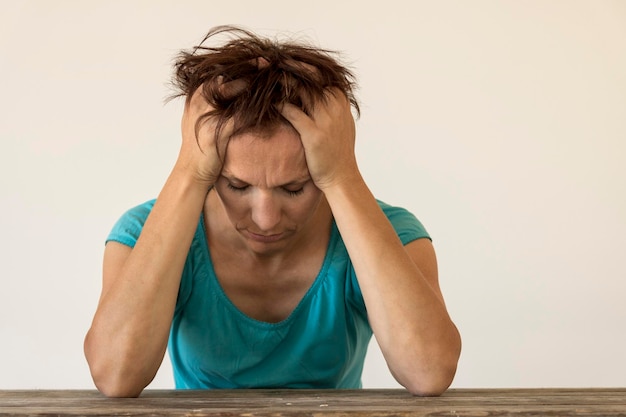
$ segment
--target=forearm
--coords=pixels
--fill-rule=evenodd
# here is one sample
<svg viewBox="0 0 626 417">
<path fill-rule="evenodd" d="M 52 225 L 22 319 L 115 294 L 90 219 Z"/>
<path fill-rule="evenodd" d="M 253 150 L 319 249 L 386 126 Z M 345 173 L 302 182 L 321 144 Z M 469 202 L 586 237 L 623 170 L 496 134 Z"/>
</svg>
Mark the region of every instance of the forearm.
<svg viewBox="0 0 626 417">
<path fill-rule="evenodd" d="M 105 257 L 104 279 L 107 281 L 90 330 L 85 341 L 85 352 L 96 383 L 111 395 L 136 395 L 152 380 L 163 360 L 185 260 L 202 211 L 208 187 L 191 181 L 174 170 L 168 179 L 148 217 L 136 244 L 119 269 L 110 266 L 108 271 Z"/>
<path fill-rule="evenodd" d="M 361 177 L 357 176 L 349 181 L 345 181 L 324 191 L 349 254 L 365 301 L 371 326 L 391 371 L 399 382 L 414 393 L 428 394 L 440 391 L 448 386 L 455 370 L 460 348 L 460 339 L 456 328 L 448 316 L 445 305 L 438 292 L 434 290 L 425 278 L 422 272 L 408 254 L 390 223 Z"/>
</svg>

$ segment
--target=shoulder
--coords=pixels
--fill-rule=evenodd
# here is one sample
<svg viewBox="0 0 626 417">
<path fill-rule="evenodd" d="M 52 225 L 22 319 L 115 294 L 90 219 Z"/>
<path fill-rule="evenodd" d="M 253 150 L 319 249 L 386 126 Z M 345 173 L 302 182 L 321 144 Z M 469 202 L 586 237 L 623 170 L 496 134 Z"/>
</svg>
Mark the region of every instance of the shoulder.
<svg viewBox="0 0 626 417">
<path fill-rule="evenodd" d="M 402 207 L 391 205 L 379 200 L 377 200 L 380 207 L 394 228 L 404 244 L 417 239 L 424 238 L 432 239 L 422 223 L 412 212 Z"/>
<path fill-rule="evenodd" d="M 133 207 L 128 210 L 118 219 L 105 242 L 114 241 L 133 247 L 134 246 L 146 220 L 152 209 L 156 200 L 152 199 Z"/>
<path fill-rule="evenodd" d="M 135 206 L 127 210 L 123 215 L 121 219 L 130 218 L 144 221 L 150 213 L 157 199 L 152 199 L 145 202 Z"/>
</svg>

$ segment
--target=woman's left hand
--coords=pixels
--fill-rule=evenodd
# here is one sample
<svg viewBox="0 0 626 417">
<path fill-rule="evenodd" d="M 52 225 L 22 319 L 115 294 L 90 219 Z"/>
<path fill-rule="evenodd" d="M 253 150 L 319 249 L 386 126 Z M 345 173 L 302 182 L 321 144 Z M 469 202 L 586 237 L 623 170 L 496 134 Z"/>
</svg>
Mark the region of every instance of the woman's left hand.
<svg viewBox="0 0 626 417">
<path fill-rule="evenodd" d="M 315 103 L 312 114 L 308 115 L 295 105 L 287 103 L 281 110 L 282 115 L 290 122 L 300 135 L 305 152 L 306 160 L 311 177 L 317 187 L 323 191 L 328 188 L 358 177 L 359 173 L 355 155 L 355 122 L 351 112 L 350 102 L 342 92 L 336 89 L 328 90 L 326 100 Z"/>
</svg>

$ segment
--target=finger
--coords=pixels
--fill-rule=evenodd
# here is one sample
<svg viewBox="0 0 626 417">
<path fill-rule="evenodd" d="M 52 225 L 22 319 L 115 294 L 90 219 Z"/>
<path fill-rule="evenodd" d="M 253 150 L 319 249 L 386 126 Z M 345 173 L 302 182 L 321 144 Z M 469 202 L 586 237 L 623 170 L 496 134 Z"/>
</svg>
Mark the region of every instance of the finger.
<svg viewBox="0 0 626 417">
<path fill-rule="evenodd" d="M 238 95 L 245 90 L 248 86 L 248 82 L 243 79 L 238 79 L 230 81 L 221 83 L 218 88 L 221 94 L 226 98 L 230 98 L 234 97 Z"/>
<path fill-rule="evenodd" d="M 304 71 L 304 72 L 309 74 L 314 80 L 320 80 L 321 74 L 318 68 L 312 65 L 305 62 L 292 59 L 287 59 L 284 63 L 288 68 L 292 68 L 297 73 Z"/>
<path fill-rule="evenodd" d="M 222 127 L 220 131 L 219 137 L 215 137 L 215 143 L 216 149 L 218 156 L 223 163 L 225 161 L 227 149 L 230 142 L 230 140 L 235 128 L 235 123 L 233 118 L 230 118 Z"/>
<path fill-rule="evenodd" d="M 255 66 L 259 69 L 263 69 L 269 66 L 270 65 L 269 61 L 264 57 L 260 56 L 256 58 L 254 58 L 249 60 L 249 63 Z"/>
<path fill-rule="evenodd" d="M 230 99 L 242 93 L 248 86 L 248 82 L 243 79 L 238 79 L 224 82 L 224 77 L 220 75 L 212 81 L 198 86 L 190 96 L 188 96 L 188 103 L 191 108 L 202 109 L 210 105 L 207 99 L 213 97 L 215 93 L 223 98 Z"/>
<path fill-rule="evenodd" d="M 327 107 L 334 113 L 336 107 L 338 109 L 345 108 L 349 108 L 351 104 L 348 98 L 344 92 L 337 88 L 332 88 L 325 91 L 325 102 Z"/>
<path fill-rule="evenodd" d="M 197 108 L 201 107 L 206 106 L 206 101 L 203 94 L 203 85 L 200 85 L 189 95 L 186 103 L 186 107 L 191 108 Z"/>
<path fill-rule="evenodd" d="M 277 109 L 280 111 L 280 112 L 292 125 L 300 134 L 308 129 L 312 128 L 315 124 L 312 118 L 305 113 L 297 106 L 290 103 L 285 103 Z"/>
</svg>

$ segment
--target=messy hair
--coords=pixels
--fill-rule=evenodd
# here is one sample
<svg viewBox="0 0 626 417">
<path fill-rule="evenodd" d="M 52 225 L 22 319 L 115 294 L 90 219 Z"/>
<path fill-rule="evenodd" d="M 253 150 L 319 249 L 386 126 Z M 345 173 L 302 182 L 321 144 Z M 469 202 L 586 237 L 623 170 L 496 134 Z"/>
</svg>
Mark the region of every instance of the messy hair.
<svg viewBox="0 0 626 417">
<path fill-rule="evenodd" d="M 200 117 L 198 124 L 209 118 L 215 118 L 217 135 L 228 120 L 235 122 L 232 136 L 248 132 L 270 132 L 279 126 L 289 124 L 278 110 L 283 103 L 291 103 L 310 115 L 315 103 L 322 102 L 336 89 L 346 95 L 357 115 L 361 112 L 354 94 L 356 83 L 353 73 L 337 59 L 337 52 L 317 48 L 302 42 L 287 41 L 283 42 L 260 37 L 249 31 L 235 26 L 219 26 L 210 30 L 201 43 L 190 51 L 181 51 L 174 63 L 174 75 L 172 81 L 175 91 L 171 98 L 185 96 L 188 103 L 195 91 L 200 87 L 204 97 L 213 109 Z M 206 42 L 223 33 L 230 35 L 230 40 L 220 46 L 207 46 Z M 232 81 L 241 87 L 234 91 L 219 87 Z"/>
</svg>

